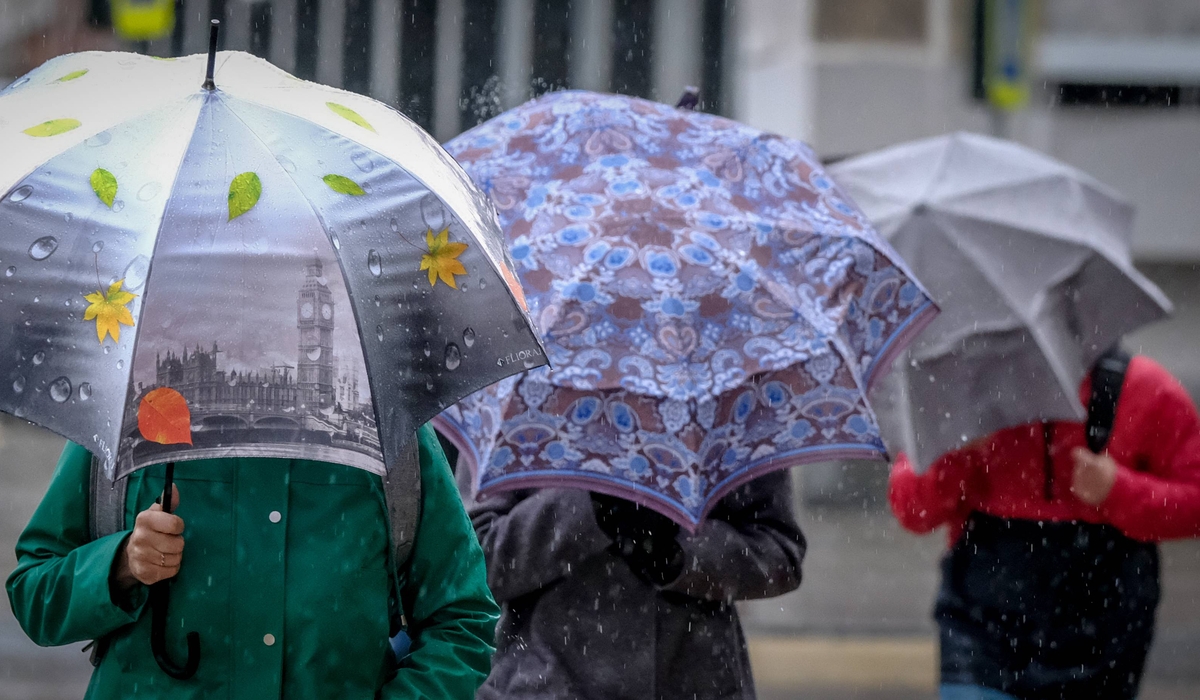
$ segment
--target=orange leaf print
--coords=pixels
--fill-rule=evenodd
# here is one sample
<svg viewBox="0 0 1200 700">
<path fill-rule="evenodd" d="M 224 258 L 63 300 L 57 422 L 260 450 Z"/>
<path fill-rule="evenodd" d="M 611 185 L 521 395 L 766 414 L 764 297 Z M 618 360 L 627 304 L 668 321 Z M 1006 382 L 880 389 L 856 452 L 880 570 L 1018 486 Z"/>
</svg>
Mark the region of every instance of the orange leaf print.
<svg viewBox="0 0 1200 700">
<path fill-rule="evenodd" d="M 144 439 L 161 444 L 192 444 L 191 423 L 190 412 L 185 398 L 177 391 L 168 387 L 162 387 L 151 391 L 141 400 L 138 411 L 138 427 Z"/>
</svg>

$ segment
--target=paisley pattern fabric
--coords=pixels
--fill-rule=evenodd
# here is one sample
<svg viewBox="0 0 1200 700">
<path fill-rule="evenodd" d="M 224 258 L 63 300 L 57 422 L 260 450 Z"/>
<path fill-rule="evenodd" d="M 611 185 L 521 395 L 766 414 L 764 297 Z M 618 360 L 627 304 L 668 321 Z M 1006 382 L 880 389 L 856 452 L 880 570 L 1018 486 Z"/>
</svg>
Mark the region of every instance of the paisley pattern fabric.
<svg viewBox="0 0 1200 700">
<path fill-rule="evenodd" d="M 804 461 L 881 455 L 884 449 L 865 393 L 882 368 L 937 311 L 924 289 L 826 174 L 808 146 L 725 119 L 634 98 L 569 91 L 546 95 L 454 138 L 446 147 L 496 204 L 511 256 L 554 369 L 540 368 L 470 396 L 440 416 L 441 426 L 473 465 L 482 491 L 571 483 L 644 502 L 692 528 L 719 496 L 764 470 L 785 468 Z"/>
</svg>

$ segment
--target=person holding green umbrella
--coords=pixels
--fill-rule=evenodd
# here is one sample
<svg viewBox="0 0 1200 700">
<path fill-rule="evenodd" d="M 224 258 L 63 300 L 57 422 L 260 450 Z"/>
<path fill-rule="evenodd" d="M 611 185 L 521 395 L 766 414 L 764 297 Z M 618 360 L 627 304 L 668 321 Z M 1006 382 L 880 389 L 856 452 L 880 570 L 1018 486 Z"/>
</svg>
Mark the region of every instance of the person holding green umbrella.
<svg viewBox="0 0 1200 700">
<path fill-rule="evenodd" d="M 69 440 L 46 495 L 17 544 L 18 565 L 6 583 L 14 614 L 30 638 L 43 646 L 94 640 L 90 698 L 471 698 L 488 673 L 498 610 L 487 587 L 483 556 L 436 438 L 425 423 L 446 405 L 507 375 L 546 362 L 499 244 L 500 232 L 486 200 L 428 135 L 389 108 L 366 98 L 297 80 L 253 56 L 216 52 L 169 61 L 125 54 L 87 53 L 56 58 L 0 92 L 0 286 L 0 409 L 51 430 Z M 397 655 L 389 641 L 404 630 L 411 648 Z"/>
</svg>

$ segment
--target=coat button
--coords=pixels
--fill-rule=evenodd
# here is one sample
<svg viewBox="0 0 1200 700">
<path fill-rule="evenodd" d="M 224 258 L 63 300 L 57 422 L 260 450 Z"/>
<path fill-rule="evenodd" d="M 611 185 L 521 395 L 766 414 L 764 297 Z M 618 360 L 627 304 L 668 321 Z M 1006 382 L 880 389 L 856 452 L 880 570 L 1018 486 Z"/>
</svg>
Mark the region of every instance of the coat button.
<svg viewBox="0 0 1200 700">
<path fill-rule="evenodd" d="M 276 642 L 274 635 L 268 633 L 268 634 L 264 635 L 263 639 L 263 643 L 267 646 L 273 646 Z"/>
<path fill-rule="evenodd" d="M 268 517 L 271 523 L 279 523 L 282 517 L 281 513 L 278 511 L 271 511 Z"/>
</svg>

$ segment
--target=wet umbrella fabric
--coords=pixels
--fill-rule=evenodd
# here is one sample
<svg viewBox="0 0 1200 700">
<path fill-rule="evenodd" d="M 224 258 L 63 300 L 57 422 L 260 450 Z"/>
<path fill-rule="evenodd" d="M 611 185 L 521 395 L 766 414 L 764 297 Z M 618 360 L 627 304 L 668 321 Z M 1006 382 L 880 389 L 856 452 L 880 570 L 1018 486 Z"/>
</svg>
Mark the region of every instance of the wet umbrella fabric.
<svg viewBox="0 0 1200 700">
<path fill-rule="evenodd" d="M 864 393 L 890 358 L 937 312 L 918 282 L 827 177 L 808 146 L 730 121 L 638 99 L 578 92 L 560 92 L 535 100 L 457 137 L 446 146 L 497 205 L 511 252 L 555 371 L 536 370 L 471 396 L 436 419 L 476 472 L 480 493 L 544 486 L 575 486 L 639 501 L 694 529 L 723 494 L 759 474 L 813 460 L 880 457 L 884 449 Z"/>
<path fill-rule="evenodd" d="M 1133 209 L 1119 194 L 1078 170 L 1019 145 L 979 135 L 960 133 L 904 144 L 836 163 L 829 170 L 928 286 L 943 311 L 871 397 L 891 448 L 907 452 L 921 471 L 943 453 L 1002 428 L 1044 420 L 1083 421 L 1085 413 L 1077 389 L 1099 356 L 1126 334 L 1169 313 L 1170 305 L 1163 293 L 1132 266 L 1129 247 Z"/>
<path fill-rule="evenodd" d="M 465 394 L 544 360 L 507 261 L 492 206 L 437 144 L 410 121 L 374 100 L 295 79 L 258 58 L 235 52 L 216 55 L 215 90 L 203 89 L 205 56 L 163 60 L 128 54 L 92 52 L 55 58 L 0 92 L 0 261 L 0 409 L 40 424 L 91 450 L 117 478 L 151 463 L 228 456 L 299 458 L 346 464 L 383 474 L 422 423 Z"/>
</svg>

